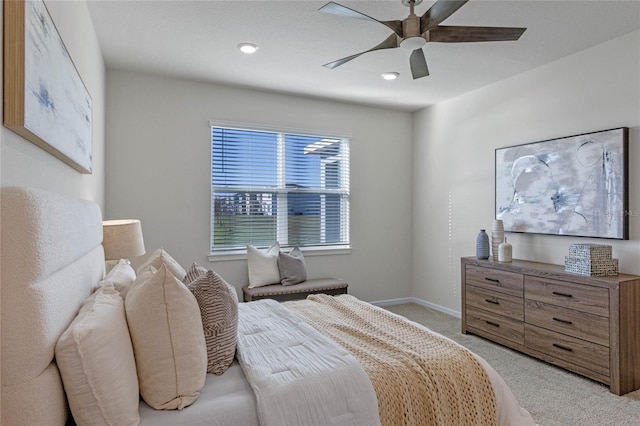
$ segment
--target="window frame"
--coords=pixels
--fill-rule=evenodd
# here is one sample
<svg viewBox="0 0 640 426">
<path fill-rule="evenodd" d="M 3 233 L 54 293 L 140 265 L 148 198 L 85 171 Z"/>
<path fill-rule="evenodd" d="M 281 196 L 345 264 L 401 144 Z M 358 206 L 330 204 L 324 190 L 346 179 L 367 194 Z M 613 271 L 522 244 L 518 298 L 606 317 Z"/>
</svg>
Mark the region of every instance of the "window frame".
<svg viewBox="0 0 640 426">
<path fill-rule="evenodd" d="M 341 148 L 345 153 L 348 162 L 346 188 L 340 190 L 341 194 L 346 189 L 348 201 L 344 207 L 341 220 L 347 220 L 347 225 L 345 230 L 347 243 L 343 244 L 301 246 L 300 248 L 306 256 L 315 256 L 345 254 L 350 254 L 352 249 L 351 240 L 351 220 L 350 216 L 351 190 L 350 144 L 352 139 L 351 135 L 342 133 L 295 128 L 280 126 L 262 125 L 250 123 L 209 120 L 208 133 L 210 157 L 209 156 L 210 170 L 209 176 L 210 180 L 209 250 L 208 261 L 214 261 L 246 259 L 247 248 L 212 250 L 213 242 L 214 199 L 213 169 L 212 128 L 216 127 L 239 130 L 276 133 L 283 135 L 287 134 L 303 136 L 320 136 L 329 138 L 342 139 Z M 283 146 L 278 145 L 278 167 L 284 163 Z M 268 192 L 281 192 L 280 188 L 268 188 Z M 288 215 L 277 215 L 277 221 L 284 220 Z M 318 191 L 314 190 L 310 192 L 334 192 L 325 189 Z M 283 179 L 279 170 L 278 180 Z M 277 182 L 279 186 L 283 182 Z M 257 189 L 253 186 L 252 190 Z"/>
</svg>

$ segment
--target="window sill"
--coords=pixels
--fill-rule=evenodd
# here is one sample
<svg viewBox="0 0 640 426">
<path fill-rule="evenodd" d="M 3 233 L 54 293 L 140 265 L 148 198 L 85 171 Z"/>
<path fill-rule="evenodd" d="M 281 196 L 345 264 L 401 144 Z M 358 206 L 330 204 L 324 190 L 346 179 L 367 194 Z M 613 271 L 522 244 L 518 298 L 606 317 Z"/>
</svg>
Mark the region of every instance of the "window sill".
<svg viewBox="0 0 640 426">
<path fill-rule="evenodd" d="M 305 257 L 332 255 L 343 255 L 350 254 L 352 250 L 351 246 L 344 245 L 346 246 L 323 247 L 323 246 L 300 247 Z M 241 260 L 247 260 L 247 252 L 245 248 L 240 250 L 228 251 L 216 253 L 209 253 L 208 258 L 209 262 L 211 262 Z M 289 250 L 286 247 L 284 251 Z"/>
</svg>

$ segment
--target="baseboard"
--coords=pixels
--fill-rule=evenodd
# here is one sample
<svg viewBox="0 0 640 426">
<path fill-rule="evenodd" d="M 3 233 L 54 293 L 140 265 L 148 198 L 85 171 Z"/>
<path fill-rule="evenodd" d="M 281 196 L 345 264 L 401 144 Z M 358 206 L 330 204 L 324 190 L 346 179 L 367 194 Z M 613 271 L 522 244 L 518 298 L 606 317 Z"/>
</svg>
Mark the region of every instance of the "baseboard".
<svg viewBox="0 0 640 426">
<path fill-rule="evenodd" d="M 390 299 L 378 301 L 369 302 L 376 306 L 383 307 L 391 306 L 400 304 L 413 303 L 444 313 L 457 318 L 461 318 L 461 313 L 457 311 L 414 297 L 408 297 L 406 298 Z"/>
</svg>

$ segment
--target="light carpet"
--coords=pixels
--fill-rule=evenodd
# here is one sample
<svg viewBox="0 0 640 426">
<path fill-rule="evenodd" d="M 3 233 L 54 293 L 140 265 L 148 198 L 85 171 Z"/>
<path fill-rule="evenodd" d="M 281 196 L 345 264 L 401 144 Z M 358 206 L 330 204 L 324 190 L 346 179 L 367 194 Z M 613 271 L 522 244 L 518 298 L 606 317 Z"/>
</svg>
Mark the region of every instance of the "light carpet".
<svg viewBox="0 0 640 426">
<path fill-rule="evenodd" d="M 416 304 L 403 304 L 386 307 L 389 311 L 394 312 L 444 335 L 461 344 L 482 357 L 502 376 L 513 392 L 516 398 L 540 426 L 601 425 L 640 425 L 640 390 L 619 397 L 610 393 L 607 386 L 506 348 L 474 335 L 462 335 L 460 319 Z"/>
</svg>

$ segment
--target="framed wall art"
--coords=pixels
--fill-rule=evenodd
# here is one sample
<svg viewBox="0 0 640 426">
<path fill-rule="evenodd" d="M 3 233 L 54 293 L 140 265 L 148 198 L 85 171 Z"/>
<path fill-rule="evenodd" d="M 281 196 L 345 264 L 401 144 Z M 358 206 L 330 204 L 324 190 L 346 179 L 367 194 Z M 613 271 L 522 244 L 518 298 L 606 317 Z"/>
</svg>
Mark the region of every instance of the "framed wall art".
<svg viewBox="0 0 640 426">
<path fill-rule="evenodd" d="M 4 122 L 5 126 L 63 161 L 82 173 L 92 173 L 92 100 L 42 0 L 13 0 L 4 2 Z"/>
<path fill-rule="evenodd" d="M 495 154 L 495 200 L 496 218 L 503 220 L 505 232 L 513 232 L 577 236 L 628 240 L 628 127 L 613 129 L 496 149 Z"/>
</svg>

